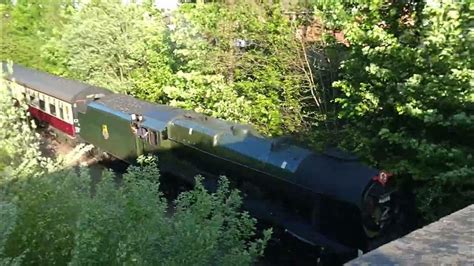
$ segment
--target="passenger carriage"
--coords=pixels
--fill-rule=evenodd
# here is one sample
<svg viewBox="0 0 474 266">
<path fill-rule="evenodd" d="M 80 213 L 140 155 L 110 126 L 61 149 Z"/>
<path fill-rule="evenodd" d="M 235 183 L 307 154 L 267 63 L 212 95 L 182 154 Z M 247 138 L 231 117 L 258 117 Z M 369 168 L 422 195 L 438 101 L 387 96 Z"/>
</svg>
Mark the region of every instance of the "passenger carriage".
<svg viewBox="0 0 474 266">
<path fill-rule="evenodd" d="M 77 105 L 85 102 L 90 98 L 99 95 L 104 95 L 112 93 L 108 90 L 83 83 L 59 77 L 43 72 L 41 72 L 15 64 L 10 67 L 5 63 L 2 63 L 2 67 L 8 87 L 12 93 L 13 97 L 17 99 L 25 99 L 29 107 L 28 110 L 31 115 L 40 122 L 44 123 L 61 132 L 66 134 L 69 138 L 75 138 L 80 131 L 80 126 L 75 109 Z"/>
</svg>

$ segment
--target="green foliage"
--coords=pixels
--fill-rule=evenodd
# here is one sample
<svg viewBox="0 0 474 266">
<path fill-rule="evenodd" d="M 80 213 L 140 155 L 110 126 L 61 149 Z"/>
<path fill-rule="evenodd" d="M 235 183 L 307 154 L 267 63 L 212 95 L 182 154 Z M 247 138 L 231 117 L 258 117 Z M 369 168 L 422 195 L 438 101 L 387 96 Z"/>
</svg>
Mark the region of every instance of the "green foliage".
<svg viewBox="0 0 474 266">
<path fill-rule="evenodd" d="M 220 189 L 214 194 L 209 194 L 198 181 L 196 187 L 193 191 L 183 193 L 177 201 L 175 208 L 171 213 L 167 212 L 167 204 L 160 195 L 157 184 L 152 180 L 135 178 L 150 175 L 156 178 L 156 165 L 130 169 L 124 177 L 124 185 L 117 189 L 114 181 L 109 177 L 104 178 L 97 186 L 97 195 L 86 203 L 84 211 L 85 217 L 80 220 L 72 264 L 79 265 L 94 263 L 111 265 L 122 264 L 147 265 L 206 265 L 213 264 L 220 265 L 251 264 L 257 256 L 261 255 L 269 235 L 268 231 L 264 239 L 252 243 L 247 247 L 248 241 L 254 234 L 255 220 L 239 212 L 241 201 L 236 191 L 230 191 L 226 179 L 222 179 Z"/>
<path fill-rule="evenodd" d="M 57 38 L 51 39 L 43 49 L 43 57 L 57 65 L 66 76 L 108 88 L 115 91 L 129 93 L 150 101 L 159 101 L 162 97 L 162 87 L 169 83 L 172 78 L 171 73 L 172 61 L 165 26 L 159 13 L 152 13 L 146 6 L 130 5 L 123 5 L 118 1 L 93 1 L 83 7 L 70 18 L 70 22 L 63 30 L 63 34 Z"/>
<path fill-rule="evenodd" d="M 90 176 L 85 170 L 78 176 L 74 170 L 66 170 L 48 174 L 44 176 L 25 180 L 13 187 L 4 197 L 11 200 L 18 209 L 18 217 L 13 232 L 9 234 L 5 254 L 6 258 L 22 256 L 23 262 L 29 264 L 70 264 L 74 265 L 95 264 L 120 265 L 126 264 L 139 265 L 181 265 L 185 264 L 202 265 L 216 264 L 221 265 L 250 265 L 261 254 L 270 236 L 270 231 L 266 231 L 263 239 L 250 242 L 255 233 L 255 220 L 240 211 L 241 199 L 237 191 L 229 190 L 227 179 L 221 179 L 221 185 L 216 193 L 210 194 L 204 189 L 199 180 L 195 189 L 180 195 L 175 207 L 170 210 L 168 204 L 159 191 L 159 184 L 155 181 L 159 176 L 156 164 L 152 163 L 141 167 L 131 167 L 123 178 L 123 182 L 118 188 L 111 172 L 106 172 L 94 190 L 94 196 L 90 195 Z"/>
<path fill-rule="evenodd" d="M 469 15 L 473 10 L 473 4 L 466 2 L 441 1 L 425 5 L 393 4 L 381 1 L 349 7 L 340 5 L 337 12 L 342 13 L 338 26 L 343 27 L 350 45 L 348 58 L 342 64 L 340 79 L 333 85 L 344 94 L 337 100 L 341 106 L 340 118 L 346 121 L 344 145 L 359 152 L 382 167 L 395 172 L 402 182 L 413 180 L 419 208 L 425 218 L 429 220 L 445 215 L 471 202 L 474 195 L 474 142 L 474 94 L 473 85 L 474 75 L 472 55 L 474 39 L 469 24 Z"/>
<path fill-rule="evenodd" d="M 20 101 L 20 107 L 15 107 L 16 100 L 13 99 L 8 86 L 15 86 L 15 84 L 7 84 L 3 78 L 0 81 L 0 174 L 2 177 L 0 180 L 0 186 L 5 180 L 15 179 L 35 174 L 37 169 L 41 167 L 41 162 L 38 158 L 40 154 L 39 149 L 38 140 L 39 136 L 34 132 L 34 125 L 29 120 L 26 112 L 27 108 L 26 104 Z M 4 73 L 0 73 L 2 78 Z"/>
<path fill-rule="evenodd" d="M 54 66 L 41 59 L 38 53 L 43 45 L 61 29 L 63 24 L 67 21 L 67 16 L 70 11 L 72 0 L 17 0 L 15 5 L 10 3 L 6 4 L 0 4 L 0 13 L 1 17 L 0 28 L 0 60 L 4 61 L 8 59 L 13 60 L 17 63 L 50 71 L 55 71 Z"/>
<path fill-rule="evenodd" d="M 165 91 L 171 104 L 197 110 L 217 117 L 254 124 L 261 132 L 269 134 L 280 134 L 302 130 L 302 87 L 304 83 L 304 74 L 300 69 L 299 47 L 294 34 L 295 26 L 283 15 L 279 6 L 269 6 L 262 4 L 256 4 L 252 1 L 241 1 L 233 5 L 220 4 L 210 4 L 194 6 L 183 5 L 173 17 L 173 29 L 171 36 L 175 47 L 174 52 L 177 58 L 179 74 L 176 82 Z"/>
<path fill-rule="evenodd" d="M 254 234 L 255 220 L 249 217 L 248 213 L 242 213 L 238 211 L 242 203 L 241 198 L 236 190 L 231 190 L 227 179 L 221 178 L 217 192 L 212 194 L 207 193 L 200 181 L 202 177 L 198 177 L 196 187 L 193 191 L 182 193 L 176 202 L 175 220 L 179 227 L 171 230 L 170 234 L 166 240 L 170 243 L 171 250 L 167 250 L 165 254 L 181 253 L 183 256 L 178 260 L 174 258 L 168 258 L 169 264 L 188 264 L 207 265 L 211 264 L 222 265 L 230 265 L 251 264 L 254 258 L 262 255 L 265 244 L 270 238 L 271 230 L 264 231 L 264 238 L 249 244 L 246 240 L 252 238 Z M 176 235 L 186 240 L 177 242 L 172 235 Z M 197 239 L 193 239 L 192 232 L 200 232 Z M 193 245 L 198 245 L 199 249 L 193 249 Z"/>
<path fill-rule="evenodd" d="M 73 252 L 72 265 L 92 264 L 96 263 L 107 265 L 137 264 L 141 265 L 150 264 L 151 260 L 156 259 L 160 256 L 152 242 L 158 240 L 162 234 L 165 223 L 166 202 L 160 196 L 157 185 L 153 181 L 146 179 L 134 179 L 152 173 L 157 174 L 156 165 L 152 165 L 142 170 L 135 169 L 124 176 L 124 185 L 117 188 L 110 172 L 104 175 L 96 188 L 96 196 L 85 201 L 83 212 L 84 216 L 78 221 L 78 229 L 75 239 L 76 244 Z"/>
<path fill-rule="evenodd" d="M 2 222 L 0 224 L 0 265 L 21 265 L 23 257 L 19 256 L 15 258 L 9 258 L 5 256 L 5 249 L 7 240 L 14 228 L 16 223 L 17 217 L 17 209 L 15 205 L 10 203 L 2 202 L 0 200 L 0 217 L 2 218 Z"/>
<path fill-rule="evenodd" d="M 30 178 L 20 181 L 18 185 L 11 187 L 7 196 L 18 208 L 18 219 L 14 230 L 8 239 L 6 253 L 7 257 L 15 257 L 24 253 L 24 263 L 48 265 L 57 264 L 66 264 L 70 259 L 70 254 L 74 244 L 74 236 L 77 231 L 76 222 L 79 218 L 81 213 L 81 201 L 88 196 L 88 179 L 85 177 L 79 178 L 72 170 L 53 173 L 43 176 Z"/>
<path fill-rule="evenodd" d="M 224 117 L 231 120 L 238 121 L 249 122 L 252 116 L 248 113 L 253 107 L 252 102 L 239 95 L 225 83 L 224 77 L 220 75 L 207 75 L 196 72 L 189 73 L 177 72 L 175 78 L 174 86 L 166 86 L 163 91 L 168 99 L 170 105 L 186 109 L 190 109 L 216 117 Z"/>
</svg>

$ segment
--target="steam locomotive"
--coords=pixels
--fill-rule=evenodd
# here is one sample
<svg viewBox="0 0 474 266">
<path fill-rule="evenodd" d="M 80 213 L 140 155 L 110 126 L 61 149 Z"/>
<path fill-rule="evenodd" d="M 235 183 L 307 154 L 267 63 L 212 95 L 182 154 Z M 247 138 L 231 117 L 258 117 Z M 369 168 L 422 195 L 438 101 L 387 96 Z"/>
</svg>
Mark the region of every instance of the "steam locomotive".
<svg viewBox="0 0 474 266">
<path fill-rule="evenodd" d="M 353 158 L 335 150 L 320 153 L 292 144 L 284 138 L 274 139 L 263 137 L 250 126 L 213 118 L 195 112 L 142 101 L 126 95 L 114 93 L 106 89 L 59 77 L 18 65 L 8 66 L 2 62 L 3 73 L 10 73 L 4 76 L 14 98 L 26 98 L 31 116 L 72 140 L 92 144 L 111 155 L 126 162 L 134 163 L 137 157 L 143 154 L 157 154 L 160 160 L 161 170 L 192 184 L 197 173 L 205 176 L 204 184 L 210 189 L 216 186 L 216 176 L 225 175 L 245 194 L 244 206 L 251 214 L 280 226 L 303 241 L 339 252 L 348 252 L 359 249 L 366 250 L 386 236 L 395 222 L 398 209 L 390 174 L 364 165 Z"/>
</svg>

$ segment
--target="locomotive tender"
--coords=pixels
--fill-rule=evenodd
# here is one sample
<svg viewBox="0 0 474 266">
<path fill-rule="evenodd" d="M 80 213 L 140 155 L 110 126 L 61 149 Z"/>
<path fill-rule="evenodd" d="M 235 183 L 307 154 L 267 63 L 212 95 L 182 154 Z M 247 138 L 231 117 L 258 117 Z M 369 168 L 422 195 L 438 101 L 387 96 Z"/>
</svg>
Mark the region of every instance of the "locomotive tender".
<svg viewBox="0 0 474 266">
<path fill-rule="evenodd" d="M 370 249 L 371 244 L 384 238 L 395 219 L 397 207 L 388 173 L 370 168 L 355 160 L 334 152 L 319 153 L 293 145 L 281 139 L 264 138 L 249 126 L 213 118 L 194 112 L 138 100 L 130 96 L 114 93 L 106 89 L 59 77 L 13 64 L 12 73 L 5 76 L 13 97 L 26 99 L 31 116 L 74 141 L 89 143 L 119 159 L 132 163 L 142 154 L 156 154 L 160 159 L 161 171 L 170 173 L 192 184 L 195 174 L 203 174 L 206 178 L 203 183 L 212 190 L 218 175 L 225 175 L 245 194 L 244 207 L 257 217 L 275 223 L 302 240 L 318 246 L 324 246 L 339 252 Z M 6 63 L 2 63 L 3 73 L 8 72 Z"/>
</svg>

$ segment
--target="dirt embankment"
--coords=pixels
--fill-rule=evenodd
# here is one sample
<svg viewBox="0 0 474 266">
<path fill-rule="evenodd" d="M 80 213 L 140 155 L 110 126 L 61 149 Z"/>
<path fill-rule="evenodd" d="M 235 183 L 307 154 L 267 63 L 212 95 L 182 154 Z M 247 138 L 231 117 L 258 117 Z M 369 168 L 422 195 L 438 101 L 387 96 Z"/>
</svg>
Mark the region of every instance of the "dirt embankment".
<svg viewBox="0 0 474 266">
<path fill-rule="evenodd" d="M 49 158 L 56 159 L 60 158 L 65 159 L 68 164 L 73 165 L 79 165 L 88 166 L 92 165 L 97 164 L 101 161 L 103 156 L 98 155 L 92 145 L 78 144 L 73 141 L 69 140 L 67 141 L 62 138 L 66 137 L 59 137 L 47 130 L 39 132 L 41 137 L 40 148 L 43 155 Z"/>
</svg>

